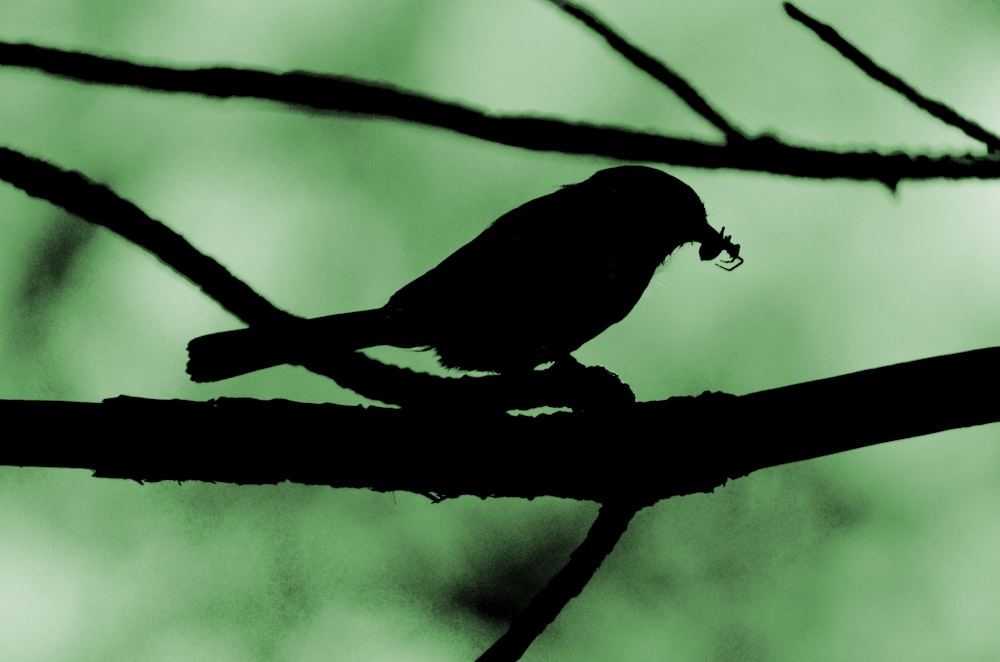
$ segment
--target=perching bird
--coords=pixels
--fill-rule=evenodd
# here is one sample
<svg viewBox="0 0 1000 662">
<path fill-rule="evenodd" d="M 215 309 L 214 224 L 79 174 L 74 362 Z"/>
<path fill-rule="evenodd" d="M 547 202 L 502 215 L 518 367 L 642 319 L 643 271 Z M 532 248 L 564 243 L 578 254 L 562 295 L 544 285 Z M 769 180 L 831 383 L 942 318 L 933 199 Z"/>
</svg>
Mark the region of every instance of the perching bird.
<svg viewBox="0 0 1000 662">
<path fill-rule="evenodd" d="M 381 308 L 211 334 L 190 341 L 188 373 L 197 382 L 216 381 L 284 363 L 299 364 L 316 357 L 382 345 L 433 349 L 445 367 L 492 372 L 527 371 L 541 364 L 561 359 L 625 317 L 638 301 L 659 265 L 681 245 L 700 241 L 699 257 L 707 262 L 726 252 L 729 257 L 716 264 L 730 271 L 741 264 L 740 247 L 707 223 L 704 206 L 695 191 L 678 179 L 651 167 L 622 166 L 602 170 L 587 179 L 526 203 L 505 214 L 438 265 L 399 290 Z"/>
</svg>

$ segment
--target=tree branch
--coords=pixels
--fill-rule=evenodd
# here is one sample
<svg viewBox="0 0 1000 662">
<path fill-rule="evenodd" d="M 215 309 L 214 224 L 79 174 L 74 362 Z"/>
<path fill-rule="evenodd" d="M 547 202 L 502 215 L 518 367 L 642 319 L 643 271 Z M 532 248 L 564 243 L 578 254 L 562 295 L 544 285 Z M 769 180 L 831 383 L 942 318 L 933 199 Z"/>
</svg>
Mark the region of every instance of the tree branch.
<svg viewBox="0 0 1000 662">
<path fill-rule="evenodd" d="M 694 492 L 708 492 L 730 480 L 764 468 L 936 432 L 1000 421 L 1000 403 L 980 377 L 1000 370 L 1000 347 L 931 358 L 743 395 L 709 394 L 642 403 L 616 410 L 563 413 L 531 417 L 481 411 L 372 408 L 234 399 L 205 402 L 161 401 L 119 398 L 100 404 L 0 401 L 0 413 L 9 429 L 33 429 L 32 437 L 46 442 L 7 443 L 0 452 L 0 465 L 89 468 L 100 476 L 146 481 L 179 480 L 249 483 L 292 482 L 428 494 L 525 497 L 551 496 L 606 502 L 622 497 L 622 481 L 636 501 L 651 501 Z M 160 438 L 170 440 L 162 450 L 152 441 L 136 446 L 136 421 L 155 422 Z M 64 435 L 67 423 L 74 429 L 102 430 L 87 443 Z M 276 442 L 252 453 L 241 440 L 252 437 Z M 584 452 L 578 443 L 581 438 L 605 440 L 596 452 Z M 339 440 L 330 436 L 346 430 L 361 430 L 368 441 L 355 443 L 344 432 Z M 306 435 L 288 435 L 292 430 L 325 431 Z M 213 454 L 204 453 L 205 443 L 212 443 Z M 609 483 L 608 475 L 623 477 Z"/>
<path fill-rule="evenodd" d="M 105 227 L 151 253 L 161 261 L 198 286 L 211 298 L 221 303 L 228 310 L 248 324 L 287 320 L 292 316 L 274 306 L 215 260 L 203 254 L 181 236 L 105 186 L 91 180 L 78 172 L 65 170 L 47 162 L 0 146 L 0 180 L 6 181 L 29 195 L 46 200 L 92 223 Z"/>
<path fill-rule="evenodd" d="M 617 543 L 638 511 L 647 504 L 622 499 L 603 504 L 597 517 L 580 546 L 573 551 L 568 562 L 531 601 L 530 605 L 512 620 L 506 632 L 478 658 L 476 662 L 505 662 L 518 660 L 531 644 L 560 613 L 569 601 L 579 595 Z"/>
<path fill-rule="evenodd" d="M 844 38 L 831 26 L 813 18 L 789 2 L 785 2 L 783 6 L 789 16 L 812 31 L 822 40 L 876 81 L 901 95 L 917 107 L 941 121 L 962 131 L 970 137 L 985 144 L 991 152 L 1000 151 L 1000 136 L 986 129 L 977 123 L 964 117 L 943 102 L 931 99 L 918 91 L 899 77 L 877 63 Z"/>
<path fill-rule="evenodd" d="M 892 188 L 903 179 L 968 178 L 1000 178 L 1000 159 L 970 154 L 935 155 L 895 152 L 818 150 L 789 144 L 768 136 L 722 145 L 672 137 L 660 134 L 540 117 L 498 115 L 392 87 L 349 78 L 300 72 L 275 73 L 226 67 L 187 69 L 137 64 L 121 60 L 30 45 L 0 42 L 0 65 L 31 68 L 78 81 L 162 91 L 199 94 L 220 98 L 238 97 L 264 99 L 313 110 L 391 118 L 436 127 L 501 144 L 535 150 L 595 155 L 628 161 L 639 161 L 708 168 L 727 168 L 823 179 L 837 178 L 879 181 Z"/>
</svg>

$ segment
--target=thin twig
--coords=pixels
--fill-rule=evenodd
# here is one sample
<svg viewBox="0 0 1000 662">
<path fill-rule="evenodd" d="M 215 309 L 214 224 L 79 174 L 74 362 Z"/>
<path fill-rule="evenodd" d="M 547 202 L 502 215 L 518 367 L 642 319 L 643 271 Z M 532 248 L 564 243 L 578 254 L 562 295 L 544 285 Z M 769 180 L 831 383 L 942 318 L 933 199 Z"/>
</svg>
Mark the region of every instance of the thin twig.
<svg viewBox="0 0 1000 662">
<path fill-rule="evenodd" d="M 789 16 L 815 33 L 818 37 L 829 45 L 871 77 L 901 95 L 916 106 L 943 122 L 960 130 L 972 138 L 985 144 L 991 152 L 1000 150 L 1000 137 L 972 120 L 965 118 L 949 106 L 939 101 L 928 98 L 902 79 L 877 63 L 844 38 L 831 26 L 813 18 L 789 2 L 784 2 L 784 8 Z"/>
<path fill-rule="evenodd" d="M 690 84 L 665 64 L 629 41 L 592 13 L 568 0 L 548 0 L 553 4 L 578 20 L 603 38 L 616 51 L 634 65 L 674 92 L 693 110 L 723 132 L 728 140 L 745 140 L 746 136 L 719 112 Z"/>
<path fill-rule="evenodd" d="M 91 223 L 105 227 L 150 253 L 203 290 L 206 295 L 247 324 L 280 324 L 296 318 L 278 308 L 212 258 L 202 253 L 181 236 L 105 186 L 89 179 L 78 172 L 66 170 L 45 161 L 8 148 L 0 147 L 0 178 L 34 197 L 46 200 Z M 421 394 L 422 398 L 445 395 L 452 389 L 468 394 L 476 392 L 467 382 L 461 385 L 446 383 L 436 389 L 416 373 L 403 375 L 402 384 L 396 384 L 392 378 L 399 377 L 400 370 L 390 366 L 385 366 L 361 354 L 353 354 L 336 362 L 317 362 L 309 368 L 349 388 L 357 386 L 358 393 L 393 403 L 392 395 L 398 392 L 405 403 L 405 393 L 411 390 Z"/>
<path fill-rule="evenodd" d="M 213 300 L 247 324 L 278 325 L 298 318 L 278 308 L 215 260 L 201 252 L 181 236 L 105 186 L 89 179 L 80 173 L 63 169 L 55 165 L 0 146 L 0 179 L 7 182 L 33 196 L 50 202 L 89 222 L 105 227 L 150 253 L 201 289 Z M 394 396 L 405 402 L 407 393 L 413 390 L 425 397 L 446 395 L 460 386 L 447 381 L 385 365 L 360 353 L 352 353 L 346 356 L 326 360 L 319 358 L 309 362 L 307 368 L 367 397 L 398 404 Z M 463 392 L 474 394 L 476 390 L 463 383 Z"/>
<path fill-rule="evenodd" d="M 214 259 L 203 254 L 181 236 L 105 186 L 89 179 L 79 172 L 67 170 L 8 148 L 0 147 L 0 178 L 31 195 L 48 201 L 90 222 L 107 228 L 151 253 L 161 261 L 204 290 L 207 295 L 248 324 L 282 322 L 292 317 L 276 307 L 231 273 Z"/>
<path fill-rule="evenodd" d="M 507 631 L 478 658 L 476 662 L 513 662 L 519 659 L 531 644 L 561 612 L 568 602 L 580 594 L 608 555 L 613 550 L 637 512 L 648 503 L 610 502 L 604 504 L 582 543 L 572 553 L 568 562 L 531 601 L 529 605 L 512 620 Z"/>
</svg>

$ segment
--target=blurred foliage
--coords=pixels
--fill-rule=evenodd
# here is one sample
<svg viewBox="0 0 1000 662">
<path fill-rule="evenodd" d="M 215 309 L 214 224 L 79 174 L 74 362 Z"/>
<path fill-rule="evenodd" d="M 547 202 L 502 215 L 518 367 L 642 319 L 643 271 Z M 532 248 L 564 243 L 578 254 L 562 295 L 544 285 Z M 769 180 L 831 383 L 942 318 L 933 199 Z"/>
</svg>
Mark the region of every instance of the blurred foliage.
<svg viewBox="0 0 1000 662">
<path fill-rule="evenodd" d="M 565 558 L 597 510 L 591 503 L 459 500 L 432 507 L 421 497 L 295 486 L 143 485 L 90 478 L 84 471 L 0 469 L 0 660 L 470 660 L 501 632 L 501 620 Z M 710 494 L 671 500 L 644 512 L 593 582 L 528 653 L 528 660 L 980 660 L 1000 657 L 997 535 L 989 524 L 1000 511 L 997 425 L 908 441 L 756 474 Z M 392 121 L 307 115 L 258 101 L 219 101 L 75 84 L 26 71 L 0 69 L 2 143 L 100 179 L 216 257 L 281 306 L 306 316 L 373 306 L 476 234 L 501 212 L 610 164 L 605 160 L 521 151 Z M 616 370 L 644 400 L 718 389 L 738 393 L 998 343 L 995 182 L 904 183 L 895 197 L 874 184 L 803 181 L 740 172 L 673 169 L 701 193 L 715 227 L 725 226 L 742 245 L 746 264 L 732 275 L 700 264 L 691 250 L 674 256 L 629 318 L 581 349 L 580 359 Z M 334 72 L 384 81 L 499 111 L 531 111 L 713 139 L 711 128 L 544 1 L 304 0 L 285 2 L 36 0 L 0 5 L 0 38 L 166 63 L 239 65 Z M 236 323 L 191 286 L 133 246 L 1 185 L 5 223 L 0 263 L 1 394 L 6 398 L 96 400 L 118 394 L 205 399 L 223 395 L 357 402 L 358 398 L 298 369 L 281 368 L 214 385 L 191 385 L 183 373 L 186 340 Z M 744 128 L 818 145 L 964 151 L 979 147 L 871 82 L 784 15 L 778 2 L 717 0 L 694 3 L 594 0 L 589 6 L 682 72 Z M 1000 13 L 993 2 L 850 1 L 801 4 L 923 90 L 976 118 L 989 119 L 1000 100 L 987 74 L 1000 59 Z"/>
</svg>

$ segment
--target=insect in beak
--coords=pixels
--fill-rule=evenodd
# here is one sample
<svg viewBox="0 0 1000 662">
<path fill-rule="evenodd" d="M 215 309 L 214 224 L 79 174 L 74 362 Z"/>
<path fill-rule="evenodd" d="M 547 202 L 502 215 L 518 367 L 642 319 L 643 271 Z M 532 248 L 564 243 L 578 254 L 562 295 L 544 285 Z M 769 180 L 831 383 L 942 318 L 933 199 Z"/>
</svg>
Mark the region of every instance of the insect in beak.
<svg viewBox="0 0 1000 662">
<path fill-rule="evenodd" d="M 729 259 L 723 259 L 715 263 L 715 265 L 727 271 L 733 271 L 743 263 L 745 260 L 737 255 L 735 256 L 731 255 Z"/>
<path fill-rule="evenodd" d="M 703 260 L 714 259 L 724 252 L 728 255 L 728 259 L 720 259 L 714 263 L 715 265 L 727 271 L 733 271 L 743 263 L 744 259 L 739 255 L 740 251 L 740 244 L 734 244 L 731 240 L 731 235 L 724 234 L 725 228 L 723 227 L 719 232 L 716 240 L 707 245 L 703 244 L 699 254 Z"/>
</svg>

